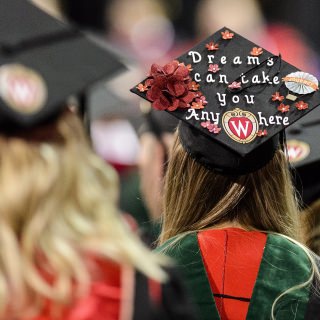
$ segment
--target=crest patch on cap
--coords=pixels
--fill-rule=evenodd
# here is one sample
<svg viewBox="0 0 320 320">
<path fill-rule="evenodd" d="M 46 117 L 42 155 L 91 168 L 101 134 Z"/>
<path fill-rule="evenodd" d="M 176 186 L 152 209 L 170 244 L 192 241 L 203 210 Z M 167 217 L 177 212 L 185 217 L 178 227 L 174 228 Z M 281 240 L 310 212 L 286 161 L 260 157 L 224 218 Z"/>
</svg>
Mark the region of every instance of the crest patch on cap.
<svg viewBox="0 0 320 320">
<path fill-rule="evenodd" d="M 301 161 L 307 158 L 310 153 L 310 145 L 302 141 L 296 140 L 288 140 L 287 143 L 287 149 L 290 163 L 296 163 Z"/>
<path fill-rule="evenodd" d="M 41 109 L 44 105 L 47 99 L 47 88 L 45 83 L 40 74 L 33 70 L 20 64 L 9 64 L 1 66 L 0 70 L 0 96 L 7 106 L 22 113 L 27 113 L 27 114 L 35 112 Z"/>
</svg>

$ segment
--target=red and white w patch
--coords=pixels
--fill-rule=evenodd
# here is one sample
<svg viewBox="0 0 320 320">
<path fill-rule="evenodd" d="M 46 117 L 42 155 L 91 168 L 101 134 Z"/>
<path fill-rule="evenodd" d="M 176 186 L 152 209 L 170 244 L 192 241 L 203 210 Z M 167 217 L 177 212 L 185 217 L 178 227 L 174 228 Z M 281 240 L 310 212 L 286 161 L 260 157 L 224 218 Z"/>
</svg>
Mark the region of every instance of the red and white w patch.
<svg viewBox="0 0 320 320">
<path fill-rule="evenodd" d="M 242 143 L 248 143 L 254 140 L 256 136 L 258 129 L 258 121 L 253 113 L 237 108 L 231 111 L 225 112 L 222 118 L 222 123 L 225 131 L 229 137 L 237 142 Z"/>
<path fill-rule="evenodd" d="M 0 95 L 1 97 L 7 105 L 7 106 L 24 113 L 31 113 L 37 111 L 43 107 L 47 98 L 47 89 L 44 80 L 38 73 L 31 69 L 19 64 L 8 64 L 10 65 L 5 65 L 0 68 Z"/>
<path fill-rule="evenodd" d="M 296 163 L 301 161 L 305 159 L 310 153 L 310 146 L 306 143 L 302 141 L 294 140 L 288 140 L 287 143 L 287 149 L 289 160 L 292 163 Z"/>
</svg>

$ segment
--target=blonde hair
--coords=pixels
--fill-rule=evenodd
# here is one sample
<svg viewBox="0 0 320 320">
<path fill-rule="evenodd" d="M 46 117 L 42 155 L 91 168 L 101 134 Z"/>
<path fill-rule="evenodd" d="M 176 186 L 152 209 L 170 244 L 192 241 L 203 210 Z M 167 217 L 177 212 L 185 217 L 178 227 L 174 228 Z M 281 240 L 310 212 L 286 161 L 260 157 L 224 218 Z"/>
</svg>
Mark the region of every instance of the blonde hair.
<svg viewBox="0 0 320 320">
<path fill-rule="evenodd" d="M 87 264 L 88 256 L 111 260 L 120 264 L 134 267 L 150 277 L 161 281 L 167 278 L 160 266 L 162 260 L 153 254 L 129 231 L 127 226 L 121 219 L 117 208 L 118 190 L 118 179 L 116 173 L 92 152 L 78 118 L 70 112 L 65 112 L 55 121 L 35 129 L 7 132 L 0 135 L 0 305 L 0 319 L 15 319 L 26 315 L 26 305 L 31 305 L 33 314 L 38 312 L 46 299 L 58 304 L 66 304 L 87 291 L 90 283 L 90 275 Z M 44 273 L 54 275 L 52 283 L 45 278 Z M 76 283 L 76 295 L 74 292 Z"/>
<path fill-rule="evenodd" d="M 307 246 L 317 254 L 320 255 L 320 199 L 314 201 L 310 206 L 305 208 L 301 213 L 301 217 L 304 229 L 304 239 Z"/>
<path fill-rule="evenodd" d="M 158 243 L 162 244 L 169 239 L 176 236 L 170 243 L 169 247 L 176 245 L 182 237 L 190 233 L 211 228 L 216 228 L 226 223 L 234 222 L 248 230 L 257 230 L 262 232 L 278 234 L 299 246 L 306 254 L 310 262 L 310 277 L 304 282 L 286 290 L 274 301 L 271 312 L 271 317 L 273 320 L 276 303 L 285 295 L 293 291 L 309 285 L 315 277 L 319 282 L 320 274 L 315 261 L 315 255 L 298 241 L 303 237 L 299 222 L 299 210 L 286 156 L 282 150 L 278 149 L 270 162 L 263 168 L 253 173 L 239 176 L 224 176 L 213 171 L 209 171 L 190 157 L 182 146 L 179 137 L 177 136 L 171 155 L 165 179 L 163 224 Z"/>
<path fill-rule="evenodd" d="M 298 209 L 290 174 L 287 168 L 287 161 L 283 151 L 277 150 L 272 160 L 264 167 L 256 172 L 239 176 L 225 176 L 208 170 L 191 158 L 183 148 L 178 137 L 174 145 L 165 180 L 163 226 L 160 238 L 161 244 L 172 237 L 185 232 L 201 230 L 230 221 L 236 222 L 250 229 L 276 232 L 294 238 L 300 233 L 298 222 Z"/>
</svg>

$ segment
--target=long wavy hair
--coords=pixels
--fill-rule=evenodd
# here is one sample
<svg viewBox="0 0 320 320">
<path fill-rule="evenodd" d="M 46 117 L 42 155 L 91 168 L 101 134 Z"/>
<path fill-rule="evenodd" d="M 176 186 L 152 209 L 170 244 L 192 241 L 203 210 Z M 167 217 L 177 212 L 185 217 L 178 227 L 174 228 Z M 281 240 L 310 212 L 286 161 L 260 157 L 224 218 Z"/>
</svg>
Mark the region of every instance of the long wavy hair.
<svg viewBox="0 0 320 320">
<path fill-rule="evenodd" d="M 170 238 L 185 232 L 202 230 L 228 222 L 236 222 L 250 230 L 258 230 L 276 232 L 299 240 L 300 231 L 298 221 L 299 212 L 286 157 L 282 150 L 277 150 L 272 160 L 263 168 L 253 173 L 239 176 L 226 176 L 207 169 L 191 158 L 184 149 L 178 137 L 174 145 L 165 179 L 163 226 L 160 238 L 161 244 Z"/>
<path fill-rule="evenodd" d="M 304 209 L 301 213 L 302 221 L 304 228 L 304 233 L 305 239 L 304 239 L 308 247 L 312 250 L 317 254 L 320 255 L 320 199 L 319 199 L 315 201 L 310 205 L 310 206 Z"/>
<path fill-rule="evenodd" d="M 120 264 L 134 267 L 150 277 L 162 281 L 166 276 L 160 266 L 160 258 L 151 253 L 128 229 L 127 225 L 121 220 L 117 207 L 118 191 L 118 179 L 115 171 L 96 156 L 90 147 L 80 121 L 76 115 L 68 111 L 61 115 L 54 121 L 36 128 L 21 131 L 12 129 L 0 134 L 0 309 L 0 319 L 16 319 L 27 315 L 26 306 L 30 306 L 34 315 L 47 299 L 59 304 L 69 303 L 73 298 L 83 294 L 88 290 L 90 282 L 90 274 L 87 262 L 89 256 L 111 260 Z M 54 275 L 50 283 L 43 273 Z"/>
<path fill-rule="evenodd" d="M 169 161 L 165 179 L 163 225 L 158 244 L 162 244 L 172 237 L 177 237 L 169 246 L 174 246 L 184 236 L 193 232 L 213 228 L 233 222 L 247 230 L 257 230 L 262 232 L 279 234 L 300 247 L 306 254 L 310 262 L 310 276 L 305 282 L 288 289 L 279 295 L 273 304 L 270 317 L 274 320 L 274 312 L 276 304 L 284 295 L 308 285 L 316 278 L 320 284 L 320 276 L 313 253 L 300 242 L 302 238 L 302 229 L 299 222 L 299 207 L 285 153 L 280 148 L 276 151 L 274 156 L 270 162 L 258 171 L 246 175 L 236 176 L 225 176 L 209 170 L 198 163 L 189 156 L 182 146 L 178 135 L 177 135 Z"/>
</svg>

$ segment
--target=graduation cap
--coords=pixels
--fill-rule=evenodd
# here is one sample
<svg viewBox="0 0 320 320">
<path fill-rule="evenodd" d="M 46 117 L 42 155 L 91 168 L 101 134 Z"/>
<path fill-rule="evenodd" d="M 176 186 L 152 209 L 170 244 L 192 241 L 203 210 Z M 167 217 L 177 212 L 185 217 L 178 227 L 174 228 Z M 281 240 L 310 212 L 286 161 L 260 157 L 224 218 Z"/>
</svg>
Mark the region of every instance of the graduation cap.
<svg viewBox="0 0 320 320">
<path fill-rule="evenodd" d="M 226 174 L 245 174 L 261 168 L 273 157 L 285 128 L 289 126 L 320 104 L 320 95 L 318 91 L 318 80 L 312 75 L 301 71 L 283 60 L 280 55 L 275 55 L 271 53 L 227 28 L 223 28 L 194 47 L 187 52 L 163 67 L 153 64 L 147 78 L 130 90 L 153 103 L 153 108 L 166 111 L 181 120 L 179 127 L 179 135 L 182 144 L 191 157 L 210 169 Z"/>
<path fill-rule="evenodd" d="M 24 127 L 34 126 L 45 121 L 58 114 L 65 106 L 66 99 L 71 95 L 83 93 L 88 86 L 97 81 L 113 75 L 124 67 L 114 54 L 107 51 L 77 29 L 48 15 L 27 1 L 23 0 L 0 0 L 0 122 L 2 126 L 9 126 L 14 125 Z"/>
<path fill-rule="evenodd" d="M 140 104 L 140 109 L 144 117 L 144 121 L 139 129 L 139 133 L 140 135 L 146 132 L 150 132 L 160 141 L 162 141 L 162 135 L 166 133 L 174 133 L 178 125 L 179 121 L 177 118 L 173 117 L 169 114 L 164 112 L 159 112 L 151 108 L 149 103 L 144 103 L 143 100 Z"/>
<path fill-rule="evenodd" d="M 296 186 L 302 197 L 304 203 L 308 205 L 320 198 L 320 147 L 319 143 L 320 131 L 320 108 L 317 108 L 311 112 L 300 121 L 291 126 L 286 132 L 287 140 L 287 147 L 289 160 L 295 169 L 295 176 Z"/>
</svg>

